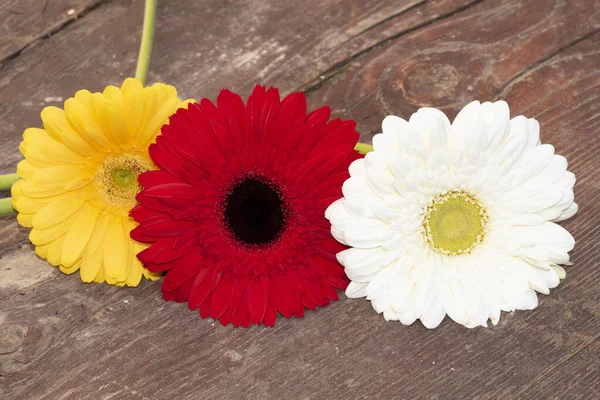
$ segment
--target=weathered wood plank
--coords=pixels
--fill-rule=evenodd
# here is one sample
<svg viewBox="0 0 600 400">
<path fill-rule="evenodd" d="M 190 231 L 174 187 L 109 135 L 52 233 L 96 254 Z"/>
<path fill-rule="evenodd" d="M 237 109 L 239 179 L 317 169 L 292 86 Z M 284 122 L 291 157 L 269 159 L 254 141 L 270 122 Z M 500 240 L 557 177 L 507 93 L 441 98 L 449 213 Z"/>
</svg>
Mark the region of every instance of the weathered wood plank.
<svg viewBox="0 0 600 400">
<path fill-rule="evenodd" d="M 591 1 L 556 3 L 541 0 L 533 2 L 478 2 L 462 11 L 424 14 L 426 18 L 439 18 L 432 24 L 420 22 L 418 31 L 403 26 L 404 17 L 418 13 L 414 7 L 389 20 L 382 11 L 371 30 L 360 24 L 359 32 L 375 37 L 325 62 L 315 70 L 286 79 L 279 69 L 286 62 L 260 50 L 256 63 L 237 62 L 225 68 L 219 54 L 202 51 L 198 65 L 180 64 L 172 38 L 159 41 L 157 53 L 171 56 L 154 60 L 154 76 L 185 88 L 186 95 L 214 95 L 219 86 L 232 86 L 246 92 L 267 65 L 266 82 L 278 73 L 289 91 L 313 78 L 310 100 L 314 107 L 326 102 L 336 106 L 335 113 L 359 119 L 360 130 L 365 136 L 377 132 L 383 114 L 391 112 L 407 116 L 420 105 L 435 105 L 452 114 L 471 98 L 506 98 L 514 111 L 540 119 L 543 140 L 555 144 L 558 152 L 567 156 L 578 179 L 576 191 L 581 213 L 565 224 L 578 241 L 566 279 L 550 296 L 543 296 L 536 311 L 504 314 L 497 328 L 469 330 L 447 321 L 432 332 L 417 324 L 407 327 L 383 321 L 367 302 L 346 299 L 297 320 L 279 320 L 275 328 L 232 329 L 201 319 L 183 305 L 162 302 L 157 284 L 145 283 L 134 290 L 81 284 L 76 276 L 66 277 L 36 258 L 29 247 L 7 254 L 0 261 L 0 387 L 0 397 L 45 399 L 148 398 L 212 399 L 233 398 L 509 398 L 537 396 L 541 398 L 592 398 L 597 394 L 600 282 L 597 272 L 600 236 L 593 219 L 600 211 L 597 179 L 599 142 L 597 133 L 600 74 L 600 34 L 593 34 L 600 21 Z M 91 38 L 105 26 L 107 44 L 121 36 L 120 46 L 132 53 L 137 46 L 131 28 L 120 28 L 140 16 L 117 0 L 93 12 L 29 54 L 23 54 L 0 72 L 0 101 L 11 100 L 13 128 L 0 126 L 0 137 L 7 138 L 3 153 L 18 142 L 17 116 L 25 123 L 37 120 L 19 103 L 41 95 L 69 96 L 78 87 L 102 88 L 105 78 L 118 83 L 120 72 L 132 70 L 134 59 L 111 66 L 97 63 L 108 61 L 113 55 Z M 278 21 L 297 17 L 297 13 L 275 13 L 267 7 L 241 11 L 227 3 L 205 12 L 212 17 L 220 15 L 239 21 Z M 311 51 L 329 28 L 317 27 L 319 14 L 309 15 L 301 32 L 311 28 L 321 29 L 310 47 L 289 47 L 285 54 L 305 54 L 309 64 L 346 45 L 328 43 L 329 53 Z M 183 38 L 182 49 L 202 48 L 231 41 L 223 51 L 232 58 L 241 34 L 225 29 L 220 39 L 212 36 Z M 194 4 L 181 9 L 163 4 L 161 11 L 170 17 L 169 35 L 184 31 L 185 23 L 197 11 Z M 391 20 L 399 26 L 397 34 L 383 30 Z M 337 10 L 341 16 L 330 21 L 345 21 L 353 12 Z M 68 37 L 76 37 L 82 45 L 70 50 Z M 427 2 L 415 7 L 432 7 L 443 2 Z M 16 158 L 0 162 L 0 166 L 10 167 Z M 89 61 L 75 50 L 88 49 Z M 60 57 L 49 59 L 49 45 Z M 11 113 L 0 110 L 3 119 L 11 119 Z M 95 78 L 83 75 L 89 67 Z M 17 72 L 31 71 L 28 79 Z M 266 27 L 258 37 L 268 38 Z M 259 50 L 262 42 L 251 42 Z M 317 77 L 327 69 L 324 79 Z"/>
<path fill-rule="evenodd" d="M 550 392 L 553 399 L 559 399 L 577 398 L 586 399 L 596 399 L 600 398 L 600 370 L 598 361 L 600 358 L 600 343 L 598 340 L 574 353 L 564 362 L 549 368 L 545 374 L 524 387 L 517 395 L 522 398 L 535 398 L 538 396 L 547 397 Z"/>
<path fill-rule="evenodd" d="M 16 57 L 26 48 L 42 38 L 55 34 L 71 22 L 97 6 L 104 0 L 5 0 L 0 3 L 0 46 L 0 65 Z"/>
</svg>

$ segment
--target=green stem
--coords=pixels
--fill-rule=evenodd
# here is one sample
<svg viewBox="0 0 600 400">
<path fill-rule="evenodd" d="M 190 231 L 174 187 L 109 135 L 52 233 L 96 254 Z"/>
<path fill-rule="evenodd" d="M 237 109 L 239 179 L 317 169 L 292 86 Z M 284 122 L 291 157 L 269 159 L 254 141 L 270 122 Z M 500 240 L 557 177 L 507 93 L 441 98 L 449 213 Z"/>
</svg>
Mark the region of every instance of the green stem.
<svg viewBox="0 0 600 400">
<path fill-rule="evenodd" d="M 147 74 L 149 67 L 152 49 L 152 44 L 154 36 L 156 11 L 156 6 L 157 0 L 145 0 L 145 9 L 142 36 L 137 66 L 135 76 L 138 79 L 145 85 Z"/>
<path fill-rule="evenodd" d="M 20 179 L 18 175 L 15 173 L 11 174 L 0 175 L 0 191 L 9 190 L 12 186 L 15 183 Z"/>
<path fill-rule="evenodd" d="M 372 145 L 363 143 L 357 143 L 355 147 L 353 148 L 361 154 L 366 154 L 373 151 L 374 149 Z"/>
<path fill-rule="evenodd" d="M 0 216 L 7 216 L 15 214 L 15 211 L 12 206 L 12 199 L 10 198 L 3 198 L 1 199 L 0 200 Z"/>
</svg>

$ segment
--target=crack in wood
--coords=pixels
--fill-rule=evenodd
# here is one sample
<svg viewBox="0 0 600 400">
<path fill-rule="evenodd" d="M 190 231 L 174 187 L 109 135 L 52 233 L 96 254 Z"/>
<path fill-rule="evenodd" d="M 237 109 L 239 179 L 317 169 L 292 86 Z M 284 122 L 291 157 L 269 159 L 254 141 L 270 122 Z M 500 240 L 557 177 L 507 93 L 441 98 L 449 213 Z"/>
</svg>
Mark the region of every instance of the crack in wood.
<svg viewBox="0 0 600 400">
<path fill-rule="evenodd" d="M 52 28 L 47 32 L 35 38 L 17 50 L 4 57 L 0 62 L 0 71 L 8 63 L 19 57 L 24 51 L 38 43 L 54 36 L 75 22 L 101 6 L 110 2 L 112 0 L 100 0 L 85 8 L 78 13 L 71 16 L 63 22 Z"/>
<path fill-rule="evenodd" d="M 486 0 L 475 0 L 450 12 L 443 14 L 424 22 L 385 38 L 337 63 L 327 70 L 321 73 L 317 74 L 315 79 L 309 80 L 313 82 L 318 81 L 318 82 L 298 87 L 295 91 L 303 91 L 308 95 L 321 87 L 331 79 L 340 74 L 340 70 L 359 58 L 363 57 L 370 52 L 388 43 L 408 34 L 413 33 L 421 29 L 449 18 L 450 18 Z M 419 3 L 418 7 L 427 3 Z M 362 32 L 370 30 L 368 29 Z M 322 75 L 324 78 L 320 78 Z"/>
<path fill-rule="evenodd" d="M 393 20 L 406 14 L 407 13 L 425 5 L 431 1 L 429 0 L 424 0 L 389 16 L 377 22 L 363 30 L 353 35 L 349 38 L 341 43 L 333 47 L 331 50 L 335 50 L 335 49 L 360 36 L 370 31 L 375 28 Z"/>
<path fill-rule="evenodd" d="M 541 58 L 521 71 L 506 82 L 503 86 L 499 88 L 497 92 L 489 101 L 496 101 L 505 95 L 505 92 L 521 80 L 525 76 L 534 71 L 540 68 L 563 52 L 580 43 L 592 37 L 600 32 L 600 27 L 578 38 L 558 49 L 556 51 Z"/>
</svg>

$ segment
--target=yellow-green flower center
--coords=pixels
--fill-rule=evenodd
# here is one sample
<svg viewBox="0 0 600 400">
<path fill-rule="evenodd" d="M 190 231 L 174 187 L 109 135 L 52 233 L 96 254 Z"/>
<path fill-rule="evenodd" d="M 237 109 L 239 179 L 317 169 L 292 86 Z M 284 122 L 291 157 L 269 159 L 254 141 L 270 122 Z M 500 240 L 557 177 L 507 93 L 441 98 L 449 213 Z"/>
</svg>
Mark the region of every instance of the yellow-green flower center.
<svg viewBox="0 0 600 400">
<path fill-rule="evenodd" d="M 111 156 L 106 158 L 100 165 L 97 171 L 96 183 L 99 194 L 106 201 L 116 206 L 131 207 L 135 204 L 135 197 L 141 188 L 137 180 L 139 174 L 148 170 L 151 168 L 150 163 L 141 156 L 128 154 L 128 155 Z"/>
<path fill-rule="evenodd" d="M 112 171 L 112 183 L 117 186 L 125 189 L 130 188 L 135 184 L 137 184 L 137 175 L 134 171 L 126 169 L 116 169 Z"/>
<path fill-rule="evenodd" d="M 470 195 L 461 191 L 450 191 L 434 197 L 426 209 L 423 224 L 424 232 L 427 242 L 434 251 L 449 256 L 453 256 L 469 253 L 484 240 L 488 217 L 486 212 L 478 201 Z"/>
</svg>

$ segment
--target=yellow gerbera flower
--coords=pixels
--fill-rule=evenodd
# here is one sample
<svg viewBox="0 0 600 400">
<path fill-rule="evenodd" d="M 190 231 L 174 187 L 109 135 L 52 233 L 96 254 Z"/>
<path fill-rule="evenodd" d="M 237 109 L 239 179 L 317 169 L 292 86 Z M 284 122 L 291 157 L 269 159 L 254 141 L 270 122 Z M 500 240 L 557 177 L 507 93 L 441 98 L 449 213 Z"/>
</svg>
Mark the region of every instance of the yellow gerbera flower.
<svg viewBox="0 0 600 400">
<path fill-rule="evenodd" d="M 161 276 L 147 271 L 136 258 L 136 254 L 147 246 L 132 240 L 128 235 L 136 223 L 127 215 L 136 202 L 135 197 L 140 188 L 137 179 L 138 174 L 156 168 L 148 155 L 148 147 L 155 139 L 161 127 L 178 108 L 188 104 L 179 100 L 175 87 L 157 83 L 144 89 L 139 80 L 131 78 L 125 80 L 121 87 L 109 86 L 101 93 L 91 93 L 86 90 L 79 91 L 64 103 L 64 110 L 56 107 L 46 107 L 41 113 L 44 129 L 30 128 L 25 130 L 20 148 L 25 159 L 18 164 L 17 172 L 21 179 L 12 186 L 13 206 L 19 213 L 17 219 L 21 225 L 33 228 L 29 237 L 39 255 L 68 275 L 79 270 L 83 282 L 105 282 L 117 285 L 138 286 L 142 276 L 155 281 Z"/>
</svg>

